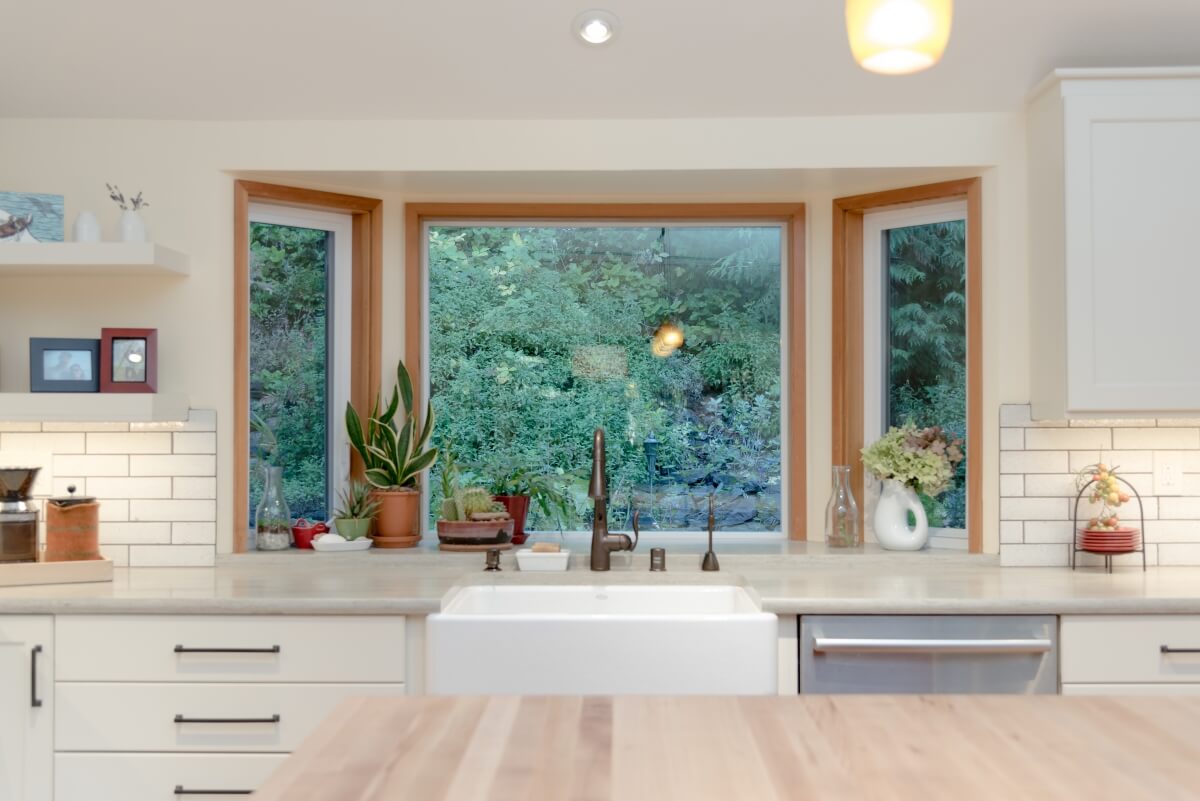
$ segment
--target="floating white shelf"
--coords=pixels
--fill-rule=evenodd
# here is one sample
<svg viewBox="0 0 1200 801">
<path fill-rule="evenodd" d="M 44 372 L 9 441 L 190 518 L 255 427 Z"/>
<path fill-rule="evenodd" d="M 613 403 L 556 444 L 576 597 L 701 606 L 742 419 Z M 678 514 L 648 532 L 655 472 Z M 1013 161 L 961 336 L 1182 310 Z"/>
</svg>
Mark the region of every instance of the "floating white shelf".
<svg viewBox="0 0 1200 801">
<path fill-rule="evenodd" d="M 0 276 L 9 275 L 91 275 L 104 276 L 137 275 L 186 276 L 190 270 L 188 255 L 154 243 L 124 243 L 118 242 L 72 243 L 13 243 L 0 246 Z"/>
<path fill-rule="evenodd" d="M 43 421 L 66 422 L 174 422 L 188 420 L 189 403 L 185 396 L 176 394 L 57 393 L 0 393 L 0 422 L 32 422 Z"/>
</svg>

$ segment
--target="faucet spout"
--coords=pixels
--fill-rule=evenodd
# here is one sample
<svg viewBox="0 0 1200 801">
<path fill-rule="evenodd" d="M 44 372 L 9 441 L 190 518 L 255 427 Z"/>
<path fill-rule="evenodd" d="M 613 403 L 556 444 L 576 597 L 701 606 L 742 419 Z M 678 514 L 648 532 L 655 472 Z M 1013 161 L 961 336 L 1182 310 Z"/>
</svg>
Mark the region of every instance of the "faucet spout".
<svg viewBox="0 0 1200 801">
<path fill-rule="evenodd" d="M 603 429 L 598 427 L 594 430 L 593 441 L 593 448 L 591 474 L 589 485 L 588 497 L 592 499 L 602 501 L 606 500 L 607 494 L 605 433 Z"/>
</svg>

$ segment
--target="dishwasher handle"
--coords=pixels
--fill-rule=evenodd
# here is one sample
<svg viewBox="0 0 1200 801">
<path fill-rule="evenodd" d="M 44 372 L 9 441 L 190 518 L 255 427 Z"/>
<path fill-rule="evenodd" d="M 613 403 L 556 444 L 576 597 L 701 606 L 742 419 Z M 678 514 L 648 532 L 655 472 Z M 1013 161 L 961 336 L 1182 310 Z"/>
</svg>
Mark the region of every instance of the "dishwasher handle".
<svg viewBox="0 0 1200 801">
<path fill-rule="evenodd" d="M 822 637 L 814 637 L 812 649 L 814 653 L 847 653 L 870 654 L 875 653 L 898 654 L 1042 654 L 1049 653 L 1053 647 L 1052 639 L 1046 638 L 1000 639 L 849 638 Z"/>
</svg>

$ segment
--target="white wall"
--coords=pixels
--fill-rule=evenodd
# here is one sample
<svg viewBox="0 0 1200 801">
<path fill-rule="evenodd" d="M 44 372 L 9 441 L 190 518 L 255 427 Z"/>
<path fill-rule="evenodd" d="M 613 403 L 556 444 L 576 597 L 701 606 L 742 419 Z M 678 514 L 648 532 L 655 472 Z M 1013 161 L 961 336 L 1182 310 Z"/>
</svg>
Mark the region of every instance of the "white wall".
<svg viewBox="0 0 1200 801">
<path fill-rule="evenodd" d="M 0 286 L 0 391 L 27 390 L 27 339 L 36 336 L 97 336 L 101 326 L 146 326 L 160 329 L 160 391 L 187 393 L 194 408 L 215 409 L 221 422 L 232 418 L 232 175 L 306 172 L 306 185 L 367 193 L 385 200 L 385 366 L 402 354 L 402 206 L 405 199 L 620 200 L 800 200 L 809 204 L 809 537 L 819 538 L 829 485 L 831 200 L 837 195 L 944 178 L 949 172 L 984 176 L 985 330 L 985 548 L 994 553 L 998 546 L 998 405 L 1028 400 L 1024 120 L 1018 113 L 913 116 L 641 121 L 191 122 L 83 120 L 0 120 L 0 152 L 7 154 L 0 182 L 4 189 L 64 194 L 68 227 L 80 209 L 94 209 L 110 232 L 118 215 L 103 186 L 114 181 L 128 193 L 143 190 L 151 205 L 145 214 L 153 239 L 191 254 L 193 275 L 183 280 L 130 281 L 5 278 Z M 232 430 L 218 426 L 218 550 L 231 548 Z M 384 173 L 440 173 L 443 182 L 418 181 L 420 192 L 363 188 L 375 185 L 405 186 L 404 180 L 380 182 Z M 580 189 L 548 192 L 539 176 L 549 172 L 581 173 Z M 687 191 L 666 192 L 646 172 L 687 174 Z M 733 194 L 722 177 L 731 171 L 761 170 L 761 184 L 743 174 Z M 349 171 L 373 172 L 372 180 L 347 184 Z M 475 173 L 486 190 L 473 191 L 471 175 Z M 893 168 L 908 169 L 900 184 Z"/>
</svg>

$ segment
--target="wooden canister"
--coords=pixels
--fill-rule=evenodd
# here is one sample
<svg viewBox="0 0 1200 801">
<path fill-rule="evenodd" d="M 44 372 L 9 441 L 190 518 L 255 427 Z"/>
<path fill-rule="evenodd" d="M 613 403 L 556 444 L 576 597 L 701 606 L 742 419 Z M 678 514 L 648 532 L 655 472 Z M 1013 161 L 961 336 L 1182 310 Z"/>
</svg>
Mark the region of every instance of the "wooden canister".
<svg viewBox="0 0 1200 801">
<path fill-rule="evenodd" d="M 92 498 L 71 496 L 67 498 L 52 498 L 46 502 L 46 544 L 44 562 L 96 560 L 102 558 L 99 552 L 99 523 L 98 519 L 99 503 Z"/>
</svg>

